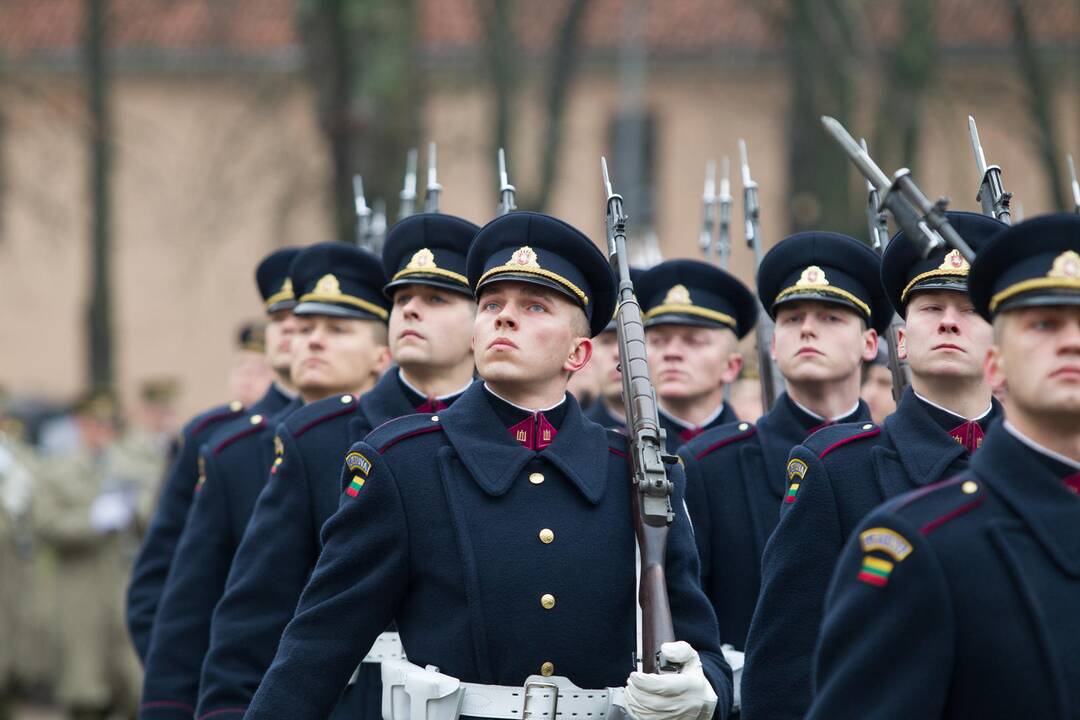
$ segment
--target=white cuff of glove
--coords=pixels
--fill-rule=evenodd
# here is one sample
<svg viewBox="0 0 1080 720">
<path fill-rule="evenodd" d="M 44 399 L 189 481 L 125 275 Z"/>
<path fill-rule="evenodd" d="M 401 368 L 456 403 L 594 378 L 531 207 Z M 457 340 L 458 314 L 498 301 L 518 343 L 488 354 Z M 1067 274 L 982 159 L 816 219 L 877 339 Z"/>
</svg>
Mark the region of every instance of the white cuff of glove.
<svg viewBox="0 0 1080 720">
<path fill-rule="evenodd" d="M 122 493 L 108 492 L 100 495 L 94 500 L 90 508 L 90 525 L 96 532 L 103 533 L 123 529 L 129 525 L 133 518 L 133 510 Z"/>
<path fill-rule="evenodd" d="M 705 676 L 698 653 L 685 641 L 662 644 L 661 653 L 671 662 L 682 666 L 678 673 L 660 674 L 630 673 L 624 695 L 626 708 L 633 720 L 708 720 L 713 714 L 717 701 L 717 695 Z"/>
</svg>

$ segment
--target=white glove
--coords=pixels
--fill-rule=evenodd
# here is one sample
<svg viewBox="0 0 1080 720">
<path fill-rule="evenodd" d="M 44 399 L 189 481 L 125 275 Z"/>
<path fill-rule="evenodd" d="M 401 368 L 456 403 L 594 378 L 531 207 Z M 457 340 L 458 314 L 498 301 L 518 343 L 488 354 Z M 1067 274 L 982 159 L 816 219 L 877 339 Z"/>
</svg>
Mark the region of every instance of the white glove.
<svg viewBox="0 0 1080 720">
<path fill-rule="evenodd" d="M 122 492 L 107 492 L 98 496 L 93 502 L 90 508 L 90 526 L 99 533 L 105 533 L 126 528 L 132 521 L 134 514 L 131 504 Z"/>
<path fill-rule="evenodd" d="M 624 694 L 626 708 L 633 720 L 706 720 L 712 716 L 717 702 L 717 696 L 704 674 L 698 653 L 687 642 L 679 641 L 661 645 L 661 652 L 670 662 L 681 665 L 681 672 L 668 674 L 649 674 L 634 672 L 629 676 Z"/>
</svg>

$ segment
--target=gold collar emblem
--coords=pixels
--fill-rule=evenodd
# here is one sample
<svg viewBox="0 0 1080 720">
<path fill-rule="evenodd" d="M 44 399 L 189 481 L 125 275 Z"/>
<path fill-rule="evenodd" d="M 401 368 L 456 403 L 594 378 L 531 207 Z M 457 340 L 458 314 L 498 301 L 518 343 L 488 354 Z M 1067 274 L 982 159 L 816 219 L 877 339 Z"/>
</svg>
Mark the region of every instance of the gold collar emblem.
<svg viewBox="0 0 1080 720">
<path fill-rule="evenodd" d="M 420 270 L 437 268 L 435 261 L 434 255 L 430 249 L 426 248 L 422 248 L 413 255 L 406 267 L 407 270 Z"/>
<path fill-rule="evenodd" d="M 1070 250 L 1062 253 L 1054 260 L 1051 270 L 1048 272 L 1047 277 L 1069 279 L 1080 279 L 1080 254 L 1074 251 Z"/>
<path fill-rule="evenodd" d="M 340 295 L 341 291 L 338 279 L 332 274 L 326 274 L 318 280 L 313 293 L 320 295 Z"/>
<path fill-rule="evenodd" d="M 802 287 L 809 286 L 814 287 L 829 286 L 829 282 L 824 272 L 819 266 L 812 265 L 805 268 L 802 272 L 796 286 Z"/>
<path fill-rule="evenodd" d="M 536 252 L 527 246 L 523 246 L 513 253 L 508 264 L 537 269 L 541 268 L 538 261 Z"/>
<path fill-rule="evenodd" d="M 942 263 L 938 269 L 948 271 L 964 274 L 968 273 L 970 269 L 969 262 L 962 256 L 958 250 L 954 249 L 945 255 Z"/>
<path fill-rule="evenodd" d="M 662 304 L 669 305 L 693 305 L 691 297 L 688 289 L 683 284 L 679 284 L 672 287 L 667 293 Z"/>
</svg>

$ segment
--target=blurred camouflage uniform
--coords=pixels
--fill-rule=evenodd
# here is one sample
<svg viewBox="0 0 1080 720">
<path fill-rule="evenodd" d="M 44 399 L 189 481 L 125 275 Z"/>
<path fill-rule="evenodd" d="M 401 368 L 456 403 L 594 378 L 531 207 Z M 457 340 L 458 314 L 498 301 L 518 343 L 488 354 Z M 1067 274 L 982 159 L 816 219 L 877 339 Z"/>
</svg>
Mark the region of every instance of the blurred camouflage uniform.
<svg viewBox="0 0 1080 720">
<path fill-rule="evenodd" d="M 34 479 L 31 452 L 21 441 L 0 430 L 0 719 L 9 717 L 10 696 L 19 679 L 16 670 L 20 647 L 18 640 L 29 571 L 30 545 L 30 505 Z"/>
</svg>

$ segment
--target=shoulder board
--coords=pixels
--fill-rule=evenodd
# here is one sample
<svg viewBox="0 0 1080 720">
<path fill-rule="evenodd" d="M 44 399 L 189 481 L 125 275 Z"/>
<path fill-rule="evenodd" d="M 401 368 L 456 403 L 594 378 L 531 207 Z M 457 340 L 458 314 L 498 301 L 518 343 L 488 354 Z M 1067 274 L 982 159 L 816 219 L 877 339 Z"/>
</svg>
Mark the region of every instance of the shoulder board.
<svg viewBox="0 0 1080 720">
<path fill-rule="evenodd" d="M 300 437 L 313 427 L 339 416 L 354 413 L 357 406 L 356 397 L 350 394 L 344 394 L 330 397 L 306 405 L 289 414 L 283 422 L 294 437 Z"/>
<path fill-rule="evenodd" d="M 740 442 L 754 436 L 756 432 L 756 426 L 752 423 L 740 421 L 725 424 L 707 431 L 686 445 L 686 454 L 690 455 L 699 460 L 729 445 Z"/>
<path fill-rule="evenodd" d="M 184 435 L 190 437 L 200 434 L 219 423 L 239 417 L 244 413 L 244 406 L 239 400 L 220 405 L 198 414 L 188 422 L 184 430 Z"/>
<path fill-rule="evenodd" d="M 409 438 L 434 432 L 442 432 L 442 427 L 438 415 L 425 413 L 412 413 L 388 421 L 377 427 L 363 441 L 374 448 L 380 455 L 391 447 Z"/>
<path fill-rule="evenodd" d="M 986 492 L 983 483 L 970 473 L 964 473 L 954 478 L 927 486 L 900 496 L 889 503 L 890 508 L 920 530 L 921 535 L 928 535 L 945 524 L 968 513 L 986 501 Z"/>
<path fill-rule="evenodd" d="M 861 423 L 846 423 L 827 426 L 814 433 L 804 440 L 801 444 L 822 459 L 836 450 L 849 444 L 876 437 L 881 434 L 881 427 L 871 422 L 863 422 Z"/>
<path fill-rule="evenodd" d="M 248 417 L 246 425 L 237 429 L 218 441 L 212 451 L 215 456 L 231 445 L 245 437 L 252 435 L 258 432 L 267 425 L 267 420 L 262 414 L 255 414 Z"/>
</svg>

